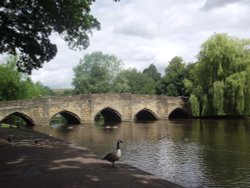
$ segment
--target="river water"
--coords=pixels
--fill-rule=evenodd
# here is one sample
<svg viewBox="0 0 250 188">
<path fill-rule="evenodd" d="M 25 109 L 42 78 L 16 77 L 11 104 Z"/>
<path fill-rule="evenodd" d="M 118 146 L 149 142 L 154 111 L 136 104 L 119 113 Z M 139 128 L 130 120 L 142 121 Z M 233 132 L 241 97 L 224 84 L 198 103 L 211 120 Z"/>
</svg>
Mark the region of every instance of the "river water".
<svg viewBox="0 0 250 188">
<path fill-rule="evenodd" d="M 125 142 L 121 145 L 122 153 L 121 161 L 183 186 L 186 187 L 250 187 L 250 120 L 191 120 L 186 120 L 171 121 L 165 120 L 145 123 L 123 122 L 117 126 L 104 128 L 106 127 L 90 124 L 78 125 L 68 129 L 62 128 L 53 128 L 47 127 L 40 131 L 55 137 L 65 139 L 75 144 L 89 148 L 95 153 L 102 157 L 107 153 L 115 149 L 116 145 L 116 140 L 120 139 Z"/>
</svg>

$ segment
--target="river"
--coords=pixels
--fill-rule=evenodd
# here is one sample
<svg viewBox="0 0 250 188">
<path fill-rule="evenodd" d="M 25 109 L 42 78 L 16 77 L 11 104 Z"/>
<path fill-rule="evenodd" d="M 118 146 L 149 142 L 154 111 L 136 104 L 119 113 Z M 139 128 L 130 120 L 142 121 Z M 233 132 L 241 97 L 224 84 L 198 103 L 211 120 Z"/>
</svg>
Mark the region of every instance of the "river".
<svg viewBox="0 0 250 188">
<path fill-rule="evenodd" d="M 40 131 L 55 137 L 67 140 L 78 145 L 89 148 L 95 153 L 102 157 L 107 153 L 115 149 L 116 144 L 116 140 L 120 139 L 125 142 L 121 145 L 122 153 L 121 162 L 126 163 L 178 184 L 187 187 L 250 187 L 250 120 L 196 120 L 186 119 L 173 121 L 163 120 L 152 122 L 142 123 L 124 122 L 112 128 L 112 126 L 107 128 L 91 124 L 78 125 L 68 128 L 70 129 L 45 127 Z"/>
</svg>

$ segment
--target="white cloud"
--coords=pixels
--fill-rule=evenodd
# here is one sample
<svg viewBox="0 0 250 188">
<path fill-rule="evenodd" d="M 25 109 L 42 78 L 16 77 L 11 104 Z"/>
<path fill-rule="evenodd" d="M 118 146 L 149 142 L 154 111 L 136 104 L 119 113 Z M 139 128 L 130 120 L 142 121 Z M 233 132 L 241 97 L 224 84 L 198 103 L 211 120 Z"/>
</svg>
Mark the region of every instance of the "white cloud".
<svg viewBox="0 0 250 188">
<path fill-rule="evenodd" d="M 250 2 L 247 0 L 206 0 L 206 2 L 203 8 L 205 10 L 209 10 L 220 7 L 226 6 L 230 4 L 237 4 L 242 3 L 246 4 Z"/>
<path fill-rule="evenodd" d="M 104 53 L 113 54 L 122 60 L 125 68 L 134 67 L 139 70 L 143 70 L 153 63 L 157 66 L 160 72 L 163 72 L 169 61 L 175 56 L 181 56 L 187 62 L 195 61 L 201 44 L 209 38 L 212 34 L 221 32 L 241 38 L 250 38 L 250 19 L 248 19 L 248 14 L 250 10 L 249 4 L 247 0 L 219 0 L 178 0 L 122 0 L 118 3 L 114 3 L 113 0 L 97 0 L 92 6 L 92 13 L 101 22 L 101 31 L 93 31 L 93 35 L 90 39 L 90 45 L 88 49 L 80 52 L 69 50 L 63 40 L 57 36 L 53 36 L 53 41 L 58 45 L 58 53 L 54 60 L 45 64 L 43 68 L 33 72 L 32 78 L 36 81 L 40 81 L 44 84 L 54 88 L 64 88 L 71 87 L 73 72 L 72 68 L 78 64 L 80 59 L 87 53 L 95 51 L 101 51 Z"/>
</svg>

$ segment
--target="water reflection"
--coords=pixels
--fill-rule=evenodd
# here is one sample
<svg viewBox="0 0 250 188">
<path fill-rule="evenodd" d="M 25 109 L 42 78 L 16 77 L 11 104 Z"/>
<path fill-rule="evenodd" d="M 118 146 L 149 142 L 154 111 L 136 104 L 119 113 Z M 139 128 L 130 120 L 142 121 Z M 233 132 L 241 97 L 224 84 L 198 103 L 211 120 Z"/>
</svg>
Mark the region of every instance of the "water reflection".
<svg viewBox="0 0 250 188">
<path fill-rule="evenodd" d="M 179 120 L 177 121 L 159 121 L 147 123 L 137 123 L 125 122 L 118 125 L 114 128 L 110 127 L 97 126 L 93 124 L 87 124 L 75 126 L 72 130 L 55 129 L 48 127 L 43 127 L 41 131 L 52 136 L 68 140 L 74 143 L 91 149 L 102 157 L 106 152 L 114 149 L 116 140 L 120 139 L 126 142 L 122 146 L 122 161 L 162 177 L 186 187 L 250 187 L 250 125 L 249 120 L 190 120 Z"/>
</svg>

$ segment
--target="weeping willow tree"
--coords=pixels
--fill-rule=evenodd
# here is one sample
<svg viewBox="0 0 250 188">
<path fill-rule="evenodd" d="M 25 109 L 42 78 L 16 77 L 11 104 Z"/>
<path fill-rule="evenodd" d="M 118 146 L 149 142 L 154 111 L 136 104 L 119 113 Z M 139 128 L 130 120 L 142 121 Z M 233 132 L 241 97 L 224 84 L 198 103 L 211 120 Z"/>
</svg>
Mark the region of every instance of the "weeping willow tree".
<svg viewBox="0 0 250 188">
<path fill-rule="evenodd" d="M 245 111 L 248 116 L 250 113 L 250 68 L 248 65 L 248 69 L 246 71 L 246 81 L 245 94 L 246 92 L 245 97 Z"/>
<path fill-rule="evenodd" d="M 191 93 L 190 101 L 194 117 L 195 116 L 206 116 L 237 115 L 250 115 L 250 44 L 250 40 L 245 40 L 231 37 L 226 34 L 214 34 L 202 45 L 201 50 L 198 55 L 198 61 L 193 68 L 192 73 L 194 75 L 193 80 L 186 80 L 189 92 Z"/>
<path fill-rule="evenodd" d="M 224 112 L 224 82 L 222 81 L 215 81 L 213 84 L 213 105 L 214 113 L 217 115 L 222 115 L 226 114 Z"/>
<path fill-rule="evenodd" d="M 202 107 L 201 116 L 205 116 L 207 114 L 208 108 L 208 98 L 206 94 L 203 94 L 202 101 Z"/>
<path fill-rule="evenodd" d="M 191 93 L 190 97 L 189 101 L 190 99 L 192 113 L 194 117 L 199 117 L 200 115 L 200 104 L 196 95 L 192 94 Z"/>
<path fill-rule="evenodd" d="M 246 73 L 245 71 L 241 71 L 243 72 L 233 74 L 227 78 L 226 79 L 225 84 L 226 82 L 226 97 L 231 100 L 230 102 L 226 103 L 227 107 L 226 105 L 227 113 L 230 114 L 235 114 L 239 115 L 244 114 L 245 109 L 246 111 L 247 113 L 247 107 L 245 108 L 245 102 L 247 102 L 249 93 L 247 91 L 247 86 L 248 88 L 246 81 Z M 229 107 L 233 106 L 236 108 L 231 108 Z"/>
</svg>

